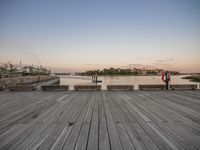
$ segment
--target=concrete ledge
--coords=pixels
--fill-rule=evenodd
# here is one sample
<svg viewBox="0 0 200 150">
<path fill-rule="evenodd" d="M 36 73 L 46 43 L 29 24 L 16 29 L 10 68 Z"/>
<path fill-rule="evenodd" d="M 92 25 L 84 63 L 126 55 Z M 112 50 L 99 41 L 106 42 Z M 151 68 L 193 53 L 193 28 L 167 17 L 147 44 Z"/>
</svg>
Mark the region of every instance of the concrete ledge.
<svg viewBox="0 0 200 150">
<path fill-rule="evenodd" d="M 197 89 L 197 85 L 195 84 L 171 84 L 170 87 L 172 90 L 193 90 Z"/>
<path fill-rule="evenodd" d="M 52 82 L 51 85 L 59 85 L 60 83 L 60 79 L 58 78 L 59 79 L 54 79 L 56 80 Z"/>
<path fill-rule="evenodd" d="M 44 91 L 57 90 L 68 90 L 69 88 L 69 86 L 67 85 L 44 85 L 40 87 L 42 88 L 41 89 Z"/>
<path fill-rule="evenodd" d="M 3 91 L 4 90 L 3 85 L 0 85 L 0 91 Z"/>
<path fill-rule="evenodd" d="M 12 78 L 1 78 L 0 80 L 0 84 L 3 85 L 29 85 L 36 84 L 42 82 L 48 81 L 52 79 L 53 79 L 57 78 L 54 76 L 40 75 L 42 76 L 37 77 L 39 76 L 24 76 Z"/>
<path fill-rule="evenodd" d="M 42 83 L 35 84 L 39 90 L 40 89 L 41 89 L 42 86 L 50 86 L 54 85 L 52 86 L 56 85 L 60 85 L 60 79 L 58 78 L 54 79 L 52 79 L 48 81 L 40 82 Z"/>
<path fill-rule="evenodd" d="M 107 85 L 107 89 L 110 90 L 133 90 L 134 89 L 134 85 Z"/>
<path fill-rule="evenodd" d="M 32 91 L 36 90 L 36 86 L 32 85 L 7 85 L 6 88 L 7 89 L 11 91 Z"/>
<path fill-rule="evenodd" d="M 97 90 L 97 91 L 101 90 L 101 85 L 74 85 L 74 89 L 75 91 L 82 90 Z"/>
<path fill-rule="evenodd" d="M 138 88 L 141 90 L 164 90 L 165 89 L 165 85 L 161 84 L 157 84 L 153 85 L 138 85 Z"/>
</svg>

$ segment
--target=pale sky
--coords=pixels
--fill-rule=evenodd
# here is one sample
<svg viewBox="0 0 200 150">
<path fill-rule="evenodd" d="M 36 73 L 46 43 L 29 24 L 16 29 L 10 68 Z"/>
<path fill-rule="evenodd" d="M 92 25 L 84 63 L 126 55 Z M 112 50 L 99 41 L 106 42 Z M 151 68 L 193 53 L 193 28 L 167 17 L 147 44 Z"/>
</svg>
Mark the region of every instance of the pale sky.
<svg viewBox="0 0 200 150">
<path fill-rule="evenodd" d="M 147 67 L 152 67 L 166 69 L 178 70 L 182 72 L 200 72 L 200 0 L 83 0 L 17 0 L 0 0 L 0 63 L 10 61 L 17 64 L 21 60 L 23 64 L 29 64 L 42 65 L 50 68 L 56 71 L 80 71 L 92 69 L 99 69 L 111 67 L 130 67 L 134 66 Z"/>
</svg>

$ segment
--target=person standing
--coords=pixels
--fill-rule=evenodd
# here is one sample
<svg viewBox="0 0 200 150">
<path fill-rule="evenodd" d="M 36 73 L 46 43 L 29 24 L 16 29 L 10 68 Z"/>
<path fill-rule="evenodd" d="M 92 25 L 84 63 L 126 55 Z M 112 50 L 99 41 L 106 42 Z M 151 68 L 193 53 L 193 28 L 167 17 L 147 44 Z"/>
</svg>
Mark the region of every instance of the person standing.
<svg viewBox="0 0 200 150">
<path fill-rule="evenodd" d="M 171 79 L 170 74 L 168 71 L 164 71 L 166 72 L 163 72 L 162 77 L 163 82 L 165 82 L 166 88 L 166 90 L 169 90 L 170 88 L 169 83 Z"/>
</svg>

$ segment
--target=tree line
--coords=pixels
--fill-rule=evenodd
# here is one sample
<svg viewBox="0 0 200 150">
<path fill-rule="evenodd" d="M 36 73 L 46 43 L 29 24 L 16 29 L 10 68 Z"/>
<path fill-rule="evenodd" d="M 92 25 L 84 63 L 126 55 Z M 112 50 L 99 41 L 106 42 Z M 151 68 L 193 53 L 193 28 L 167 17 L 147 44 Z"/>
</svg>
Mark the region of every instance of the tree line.
<svg viewBox="0 0 200 150">
<path fill-rule="evenodd" d="M 106 68 L 102 70 L 97 69 L 99 70 L 91 70 L 79 73 L 76 74 L 81 75 L 86 75 L 90 76 L 95 74 L 98 75 L 161 75 L 164 70 L 160 69 L 143 69 L 131 68 L 127 69 L 117 68 L 112 68 L 106 69 Z M 168 71 L 173 75 L 177 75 L 180 73 L 177 71 Z"/>
</svg>

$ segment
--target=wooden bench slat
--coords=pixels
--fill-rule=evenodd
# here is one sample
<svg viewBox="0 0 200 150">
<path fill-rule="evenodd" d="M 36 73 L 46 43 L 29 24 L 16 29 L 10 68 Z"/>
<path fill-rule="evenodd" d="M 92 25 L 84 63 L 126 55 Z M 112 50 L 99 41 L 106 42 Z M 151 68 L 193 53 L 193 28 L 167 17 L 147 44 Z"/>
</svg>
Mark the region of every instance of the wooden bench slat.
<svg viewBox="0 0 200 150">
<path fill-rule="evenodd" d="M 32 91 L 36 90 L 36 86 L 34 85 L 7 85 L 6 88 L 11 91 Z"/>
<path fill-rule="evenodd" d="M 134 85 L 107 85 L 107 89 L 110 90 L 133 90 L 134 89 Z"/>
<path fill-rule="evenodd" d="M 3 85 L 0 85 L 0 91 L 1 91 L 5 90 L 3 89 Z"/>
<path fill-rule="evenodd" d="M 172 90 L 193 90 L 197 89 L 197 85 L 195 84 L 171 84 L 170 87 Z"/>
<path fill-rule="evenodd" d="M 152 85 L 148 84 L 150 85 L 146 84 L 147 85 L 143 84 L 142 85 L 138 85 L 138 88 L 141 90 L 164 90 L 166 88 L 164 84 L 150 84 Z"/>
<path fill-rule="evenodd" d="M 68 90 L 69 88 L 69 86 L 67 85 L 44 85 L 42 87 L 41 85 L 41 89 L 44 91 L 51 90 Z"/>
<path fill-rule="evenodd" d="M 101 85 L 74 85 L 74 89 L 75 91 L 82 90 L 97 90 L 97 91 L 101 90 Z"/>
</svg>

